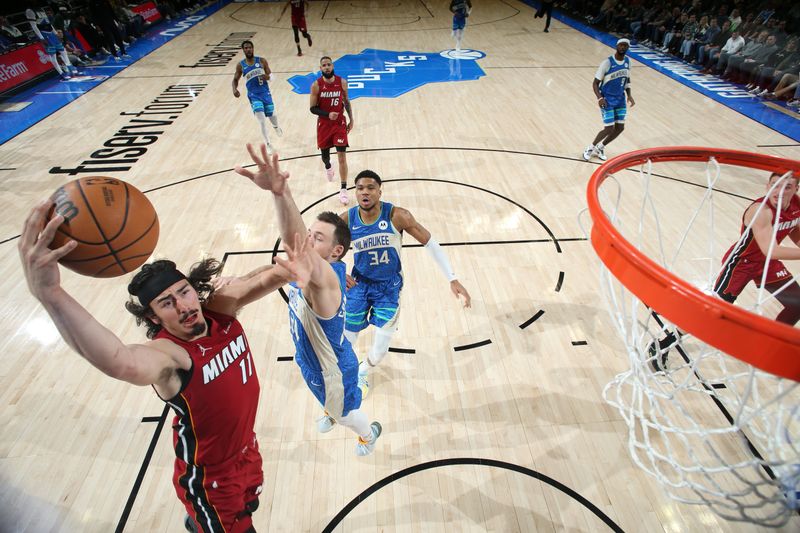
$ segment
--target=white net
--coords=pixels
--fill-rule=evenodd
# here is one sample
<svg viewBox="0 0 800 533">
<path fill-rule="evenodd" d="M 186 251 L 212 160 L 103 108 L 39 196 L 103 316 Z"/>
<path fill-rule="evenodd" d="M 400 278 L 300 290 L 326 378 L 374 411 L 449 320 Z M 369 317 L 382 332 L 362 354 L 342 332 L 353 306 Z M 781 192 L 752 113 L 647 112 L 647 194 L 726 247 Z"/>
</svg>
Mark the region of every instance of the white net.
<svg viewBox="0 0 800 533">
<path fill-rule="evenodd" d="M 641 302 L 603 266 L 600 283 L 613 323 L 626 346 L 631 369 L 617 376 L 604 390 L 604 398 L 619 410 L 629 428 L 629 450 L 636 464 L 657 479 L 674 499 L 685 503 L 706 505 L 725 518 L 779 527 L 797 516 L 800 494 L 800 389 L 797 382 L 763 372 L 720 351 L 666 322 L 658 313 L 658 302 Z M 598 191 L 599 202 L 609 220 L 628 242 L 669 271 L 710 294 L 721 271 L 723 255 L 742 233 L 742 214 L 754 200 L 767 194 L 769 172 L 720 165 L 712 158 L 705 163 L 675 162 L 652 164 L 649 160 L 640 168 L 620 171 L 607 179 Z M 751 282 L 735 303 L 755 313 L 773 318 L 782 307 L 775 295 Z M 780 191 L 790 176 L 773 177 L 772 191 Z"/>
</svg>

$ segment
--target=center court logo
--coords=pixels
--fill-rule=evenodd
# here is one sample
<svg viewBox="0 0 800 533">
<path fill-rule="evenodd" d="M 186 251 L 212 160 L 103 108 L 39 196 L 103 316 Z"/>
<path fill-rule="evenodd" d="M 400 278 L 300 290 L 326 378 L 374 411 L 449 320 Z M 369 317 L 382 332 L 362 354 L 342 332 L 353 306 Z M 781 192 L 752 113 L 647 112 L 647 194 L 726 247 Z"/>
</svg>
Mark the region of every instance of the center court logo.
<svg viewBox="0 0 800 533">
<path fill-rule="evenodd" d="M 335 73 L 348 79 L 349 96 L 351 100 L 361 97 L 386 98 L 395 98 L 412 90 L 430 83 L 467 81 L 476 80 L 486 74 L 477 62 L 487 54 L 476 50 L 450 50 L 443 52 L 431 52 L 395 51 L 372 49 L 366 49 L 358 54 L 345 55 L 334 61 Z M 311 85 L 320 75 L 319 71 L 302 76 L 294 76 L 288 79 L 296 94 L 309 94 Z"/>
</svg>

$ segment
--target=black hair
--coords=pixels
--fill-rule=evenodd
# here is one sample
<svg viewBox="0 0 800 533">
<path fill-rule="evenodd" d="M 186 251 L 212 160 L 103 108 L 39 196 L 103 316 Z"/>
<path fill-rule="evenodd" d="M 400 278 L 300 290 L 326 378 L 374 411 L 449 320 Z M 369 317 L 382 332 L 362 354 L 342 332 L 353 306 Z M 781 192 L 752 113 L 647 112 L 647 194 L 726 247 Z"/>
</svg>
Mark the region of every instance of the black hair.
<svg viewBox="0 0 800 533">
<path fill-rule="evenodd" d="M 323 56 L 320 58 L 320 62 L 321 64 L 324 59 L 327 59 L 331 61 L 333 64 L 332 58 L 328 56 Z"/>
<path fill-rule="evenodd" d="M 355 178 L 353 182 L 357 184 L 358 180 L 362 178 L 370 178 L 376 181 L 380 187 L 381 183 L 382 185 L 382 181 L 379 175 L 375 172 L 371 170 L 365 169 L 358 173 Z"/>
<path fill-rule="evenodd" d="M 332 224 L 335 228 L 334 233 L 334 245 L 343 245 L 343 251 L 337 260 L 341 260 L 346 254 L 349 249 L 351 240 L 351 236 L 348 224 L 337 214 L 329 211 L 320 213 L 317 217 L 317 220 L 323 222 Z"/>
<path fill-rule="evenodd" d="M 220 273 L 224 265 L 212 257 L 191 265 L 187 280 L 197 293 L 201 303 L 207 301 L 213 293 L 214 289 L 210 282 L 213 277 Z M 146 335 L 148 339 L 153 339 L 163 327 L 152 320 L 154 313 L 150 307 L 144 307 L 132 296 L 125 304 L 125 308 L 135 316 L 137 326 L 144 324 L 146 328 Z M 175 262 L 168 260 L 158 260 L 151 263 L 145 264 L 139 272 L 133 278 L 128 287 L 129 292 L 135 294 L 151 278 L 158 273 L 176 269 Z"/>
<path fill-rule="evenodd" d="M 241 44 L 241 49 L 244 49 L 244 46 L 247 44 L 249 44 L 254 47 L 254 45 L 252 41 L 248 40 L 244 40 Z"/>
</svg>

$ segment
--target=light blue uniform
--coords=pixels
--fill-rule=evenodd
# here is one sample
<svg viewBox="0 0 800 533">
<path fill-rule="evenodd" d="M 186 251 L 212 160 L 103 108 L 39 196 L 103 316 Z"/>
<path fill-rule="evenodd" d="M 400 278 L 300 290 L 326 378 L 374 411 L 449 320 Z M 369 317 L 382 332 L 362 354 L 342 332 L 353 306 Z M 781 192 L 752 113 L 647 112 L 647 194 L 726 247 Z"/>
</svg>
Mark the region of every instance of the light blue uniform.
<svg viewBox="0 0 800 533">
<path fill-rule="evenodd" d="M 268 117 L 272 116 L 274 110 L 274 106 L 268 83 L 263 78 L 265 71 L 263 67 L 263 58 L 255 57 L 253 65 L 248 65 L 246 59 L 241 60 L 242 74 L 244 78 L 248 96 L 253 112 L 262 112 Z"/>
<path fill-rule="evenodd" d="M 601 64 L 595 77 L 600 81 L 600 91 L 607 103 L 606 107 L 601 109 L 604 125 L 609 126 L 615 123 L 624 123 L 627 114 L 626 95 L 625 89 L 630 85 L 630 60 L 627 56 L 619 63 L 613 55 Z"/>
<path fill-rule="evenodd" d="M 303 296 L 302 290 L 292 283 L 288 287 L 290 330 L 296 348 L 295 360 L 307 385 L 329 415 L 335 418 L 346 416 L 351 410 L 360 408 L 363 393 L 358 386 L 358 361 L 350 343 L 344 336 L 344 323 L 346 298 L 344 293 L 345 283 L 346 265 L 340 261 L 331 264 L 339 279 L 343 299 L 336 314 L 329 318 L 320 317 L 310 307 Z"/>
<path fill-rule="evenodd" d="M 358 332 L 372 324 L 378 327 L 395 324 L 398 316 L 400 294 L 403 284 L 400 255 L 402 244 L 402 234 L 392 225 L 391 218 L 393 207 L 391 203 L 381 202 L 381 212 L 377 220 L 371 224 L 364 224 L 360 216 L 358 206 L 350 208 L 348 212 L 348 223 L 351 234 L 351 247 L 354 259 L 352 276 L 358 283 L 347 291 L 346 326 L 347 331 Z"/>
</svg>

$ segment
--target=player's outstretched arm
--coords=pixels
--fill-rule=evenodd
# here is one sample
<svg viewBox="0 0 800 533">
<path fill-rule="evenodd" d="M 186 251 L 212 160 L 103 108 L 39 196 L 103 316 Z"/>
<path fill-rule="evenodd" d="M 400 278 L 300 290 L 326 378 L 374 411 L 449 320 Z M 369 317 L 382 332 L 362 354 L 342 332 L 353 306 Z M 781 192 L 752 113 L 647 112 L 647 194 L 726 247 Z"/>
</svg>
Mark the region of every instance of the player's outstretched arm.
<svg viewBox="0 0 800 533">
<path fill-rule="evenodd" d="M 115 335 L 96 320 L 92 315 L 61 287 L 58 260 L 75 248 L 76 244 L 73 240 L 55 250 L 50 250 L 49 246 L 59 225 L 63 222 L 63 217 L 57 216 L 46 223 L 47 214 L 52 205 L 52 200 L 40 202 L 30 213 L 26 221 L 18 244 L 18 248 L 29 290 L 41 303 L 53 321 L 66 343 L 75 351 L 104 373 L 112 377 L 138 385 L 148 385 L 157 383 L 164 377 L 164 371 L 178 367 L 176 354 L 163 352 L 158 345 L 126 345 Z"/>
<path fill-rule="evenodd" d="M 218 278 L 219 281 L 212 282 L 215 288 L 211 298 L 207 301 L 204 307 L 214 311 L 233 316 L 243 307 L 275 291 L 291 280 L 290 273 L 280 266 L 274 265 L 264 265 L 243 276 L 227 278 Z"/>
<path fill-rule="evenodd" d="M 309 234 L 303 237 L 299 234 L 295 234 L 291 246 L 287 240 L 284 244 L 288 259 L 276 257 L 278 264 L 291 273 L 291 277 L 303 291 L 304 297 L 316 314 L 324 318 L 330 318 L 338 312 L 341 303 L 342 293 L 337 276 L 330 264 L 315 251 L 312 246 L 313 235 Z"/>
<path fill-rule="evenodd" d="M 758 209 L 759 205 L 751 205 L 745 213 L 744 221 L 745 227 L 752 219 L 752 229 L 753 235 L 759 248 L 763 254 L 771 259 L 782 260 L 795 260 L 800 259 L 800 248 L 793 248 L 779 245 L 774 242 L 773 235 L 772 217 L 768 209 L 762 208 L 758 215 L 755 214 Z M 795 229 L 790 236 L 794 240 L 797 229 Z M 773 247 L 771 255 L 769 255 L 771 244 Z"/>
<path fill-rule="evenodd" d="M 458 280 L 454 272 L 447 255 L 436 240 L 432 237 L 431 233 L 418 222 L 409 211 L 403 208 L 395 207 L 392 213 L 392 222 L 396 229 L 401 232 L 405 231 L 423 245 L 428 253 L 436 263 L 447 278 L 450 283 L 451 290 L 456 297 L 463 298 L 464 303 L 464 307 L 471 307 L 471 297 L 467 290 Z"/>
<path fill-rule="evenodd" d="M 276 152 L 270 157 L 267 153 L 265 144 L 261 143 L 259 152 L 253 145 L 248 143 L 247 148 L 250 155 L 257 167 L 256 173 L 238 166 L 234 168 L 237 173 L 246 177 L 261 188 L 272 192 L 278 214 L 281 237 L 284 243 L 291 241 L 295 233 L 305 235 L 307 230 L 299 211 L 291 195 L 288 185 L 289 173 L 285 171 L 281 171 L 279 165 L 279 157 Z"/>
</svg>

